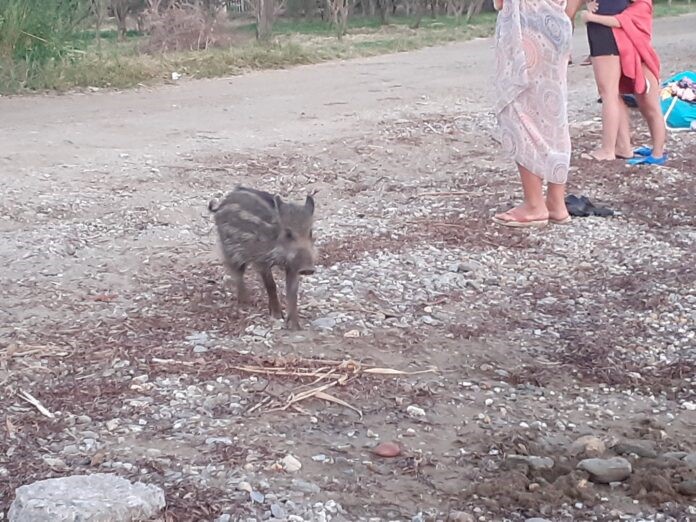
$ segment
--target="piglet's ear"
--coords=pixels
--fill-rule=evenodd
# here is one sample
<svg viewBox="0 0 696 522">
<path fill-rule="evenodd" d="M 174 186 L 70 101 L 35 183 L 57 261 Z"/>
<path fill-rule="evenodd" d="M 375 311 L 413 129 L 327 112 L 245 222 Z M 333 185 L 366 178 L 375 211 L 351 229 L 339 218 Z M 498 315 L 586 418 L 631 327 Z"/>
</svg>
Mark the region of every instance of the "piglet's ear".
<svg viewBox="0 0 696 522">
<path fill-rule="evenodd" d="M 315 207 L 315 203 L 313 197 L 310 195 L 306 196 L 305 207 L 309 213 L 313 215 L 314 213 Z"/>
</svg>

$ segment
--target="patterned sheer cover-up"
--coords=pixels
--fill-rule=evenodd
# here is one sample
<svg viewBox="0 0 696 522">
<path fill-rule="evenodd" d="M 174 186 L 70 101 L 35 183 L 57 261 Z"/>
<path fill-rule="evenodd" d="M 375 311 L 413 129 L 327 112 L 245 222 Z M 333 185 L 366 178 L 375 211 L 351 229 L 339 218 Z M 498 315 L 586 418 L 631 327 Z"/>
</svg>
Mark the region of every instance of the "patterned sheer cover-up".
<svg viewBox="0 0 696 522">
<path fill-rule="evenodd" d="M 496 70 L 495 88 L 496 104 L 495 108 L 501 135 L 502 150 L 517 163 L 548 182 L 560 184 L 567 182 L 571 149 L 567 111 L 567 70 L 570 53 L 572 30 L 571 22 L 564 12 L 566 0 L 504 0 L 502 9 L 498 15 L 495 40 Z"/>
</svg>

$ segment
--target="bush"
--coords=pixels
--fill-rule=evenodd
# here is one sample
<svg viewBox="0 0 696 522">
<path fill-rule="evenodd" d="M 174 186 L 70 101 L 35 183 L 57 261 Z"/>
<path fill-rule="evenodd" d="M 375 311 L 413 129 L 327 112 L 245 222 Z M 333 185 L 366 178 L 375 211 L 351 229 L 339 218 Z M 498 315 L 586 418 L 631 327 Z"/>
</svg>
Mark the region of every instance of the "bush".
<svg viewBox="0 0 696 522">
<path fill-rule="evenodd" d="M 42 64 L 48 61 L 62 58 L 74 51 L 72 44 L 72 35 L 77 23 L 86 18 L 89 13 L 88 4 L 80 0 L 0 0 L 0 61 L 25 62 L 30 67 L 35 64 Z"/>
<path fill-rule="evenodd" d="M 149 29 L 150 35 L 146 44 L 140 49 L 149 54 L 178 51 L 197 51 L 216 47 L 221 48 L 230 47 L 233 42 L 233 31 L 225 15 L 205 8 L 204 6 L 183 4 L 169 8 L 158 14 L 152 16 Z"/>
</svg>

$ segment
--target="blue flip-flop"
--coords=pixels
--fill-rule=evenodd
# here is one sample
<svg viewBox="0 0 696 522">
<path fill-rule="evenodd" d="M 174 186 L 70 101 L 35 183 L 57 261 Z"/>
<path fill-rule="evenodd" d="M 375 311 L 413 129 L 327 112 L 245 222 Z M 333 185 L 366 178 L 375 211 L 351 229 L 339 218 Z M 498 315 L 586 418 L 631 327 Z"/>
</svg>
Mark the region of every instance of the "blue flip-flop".
<svg viewBox="0 0 696 522">
<path fill-rule="evenodd" d="M 647 157 L 652 155 L 652 148 L 643 146 L 634 150 L 634 155 L 643 157 Z"/>
<path fill-rule="evenodd" d="M 667 155 L 665 154 L 662 156 L 657 158 L 651 155 L 634 158 L 627 161 L 627 165 L 632 166 L 647 165 L 651 165 L 660 166 L 665 165 L 667 159 Z"/>
</svg>

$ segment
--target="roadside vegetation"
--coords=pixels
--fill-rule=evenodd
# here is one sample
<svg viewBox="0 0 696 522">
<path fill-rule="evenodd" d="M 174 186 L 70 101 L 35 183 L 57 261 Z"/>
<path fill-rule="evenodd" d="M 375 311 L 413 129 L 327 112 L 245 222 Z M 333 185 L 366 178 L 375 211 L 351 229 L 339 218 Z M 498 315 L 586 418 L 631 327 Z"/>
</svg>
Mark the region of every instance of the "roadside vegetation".
<svg viewBox="0 0 696 522">
<path fill-rule="evenodd" d="M 280 68 L 302 64 L 404 51 L 461 40 L 491 35 L 496 19 L 488 0 L 255 0 L 251 4 L 245 0 L 0 0 L 0 94 L 9 94 L 51 90 L 62 91 L 78 88 L 125 88 L 189 78 L 200 78 L 239 74 L 249 70 Z M 676 2 L 656 4 L 656 16 L 681 14 L 695 9 L 689 2 Z"/>
</svg>

